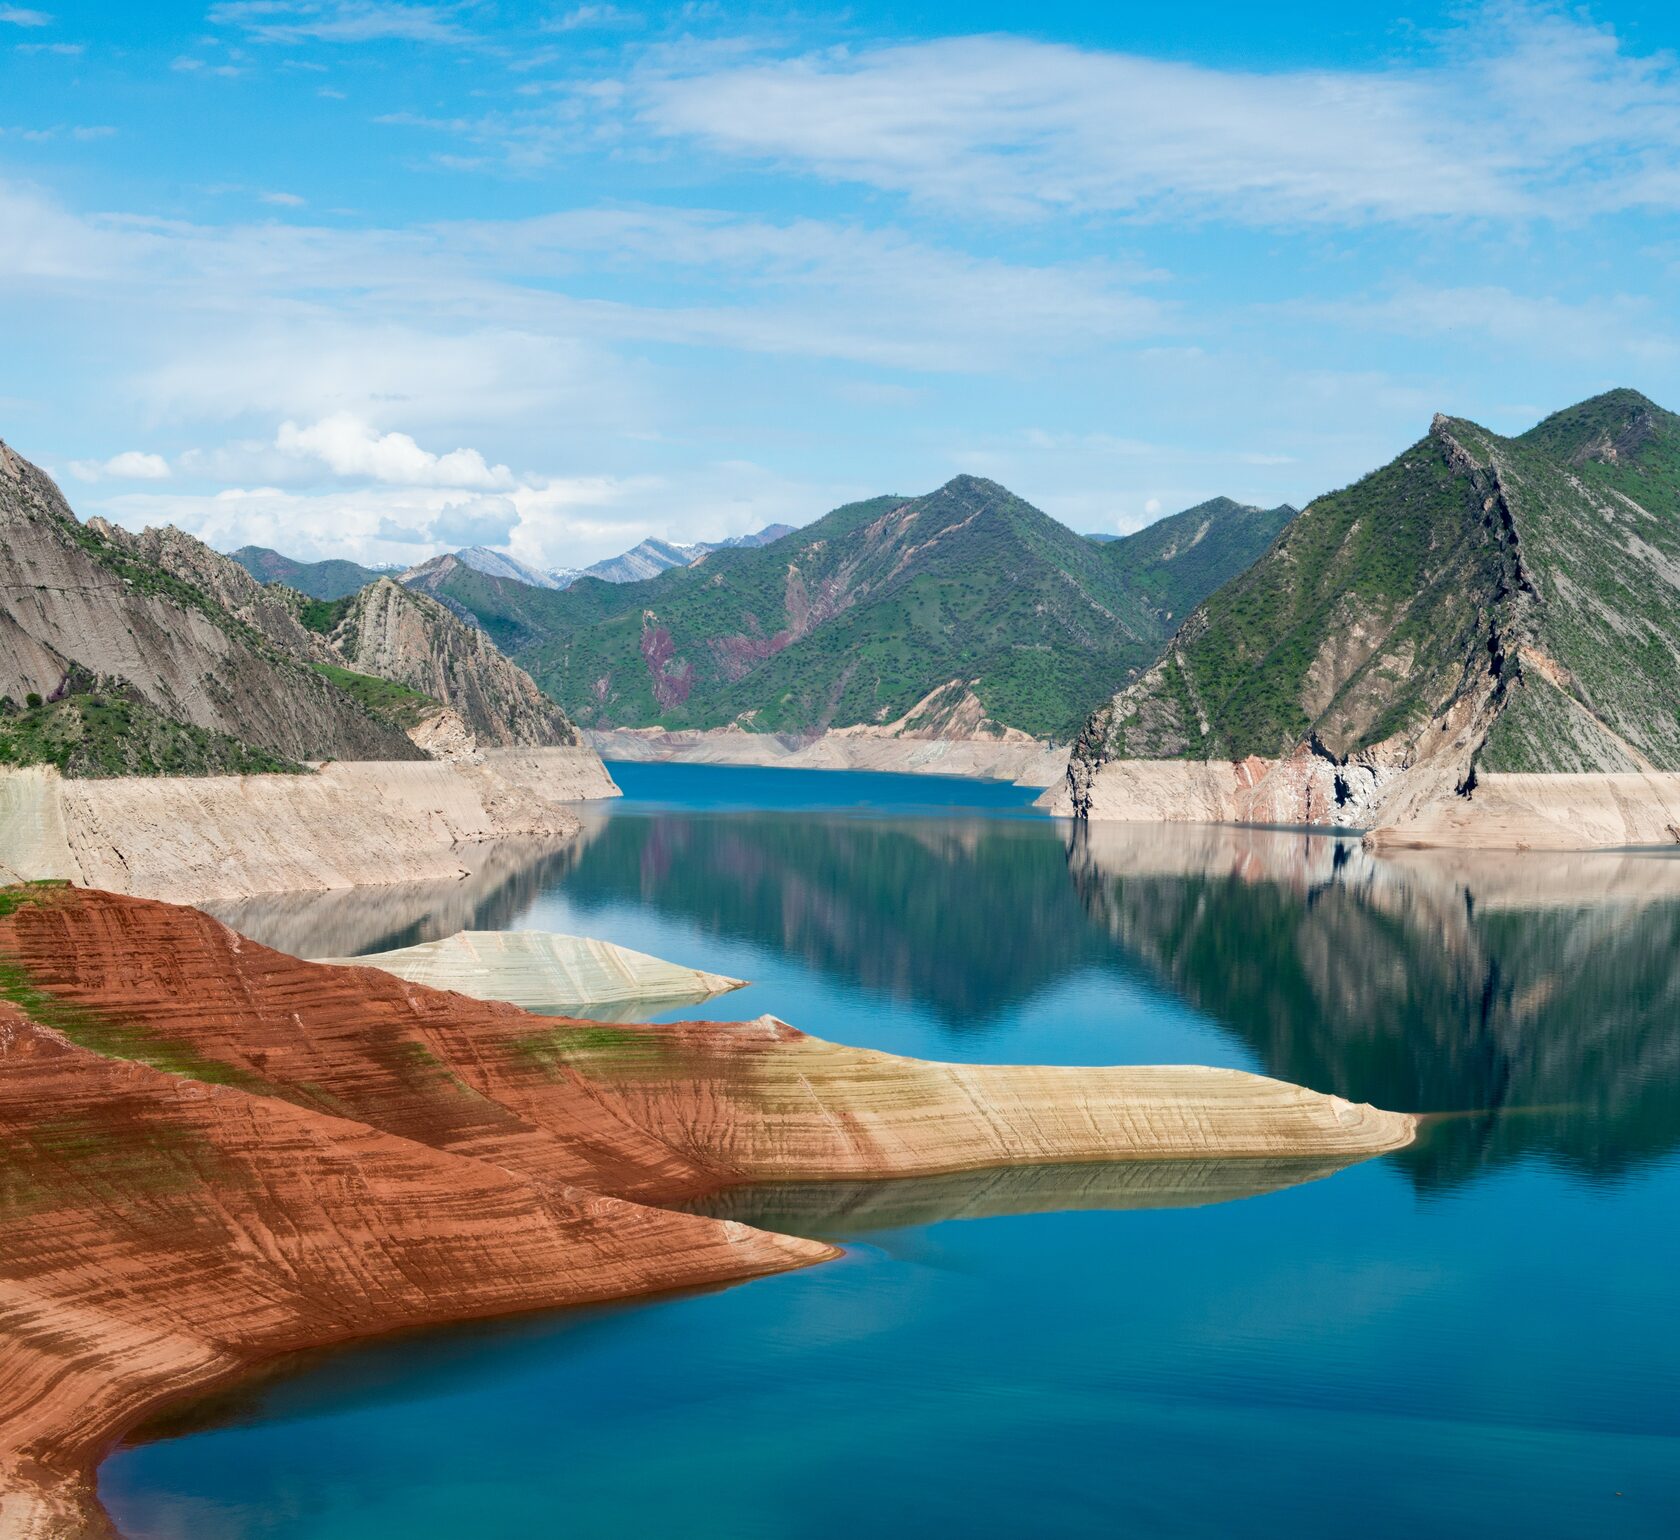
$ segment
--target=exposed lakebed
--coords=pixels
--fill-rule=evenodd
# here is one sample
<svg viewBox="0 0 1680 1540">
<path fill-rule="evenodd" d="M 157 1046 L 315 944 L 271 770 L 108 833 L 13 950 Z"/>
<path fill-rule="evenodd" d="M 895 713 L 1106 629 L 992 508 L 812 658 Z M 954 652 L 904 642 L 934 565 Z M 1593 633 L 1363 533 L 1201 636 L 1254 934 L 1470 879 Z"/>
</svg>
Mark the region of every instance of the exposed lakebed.
<svg viewBox="0 0 1680 1540">
<path fill-rule="evenodd" d="M 615 767 L 627 792 L 573 844 L 487 874 L 469 893 L 398 892 L 254 903 L 226 916 L 255 936 L 319 956 L 407 944 L 462 925 L 578 932 L 754 982 L 680 1016 L 776 1014 L 828 1039 L 954 1060 L 1072 1063 L 1196 1062 L 1252 1069 L 1395 1109 L 1446 1113 L 1411 1150 L 1341 1171 L 1275 1170 L 1243 1186 L 1227 1171 L 1177 1170 L 1132 1188 L 1083 1169 L 727 1195 L 729 1216 L 849 1243 L 843 1261 L 714 1293 L 423 1335 L 318 1358 L 203 1409 L 188 1431 L 123 1449 L 104 1466 L 101 1493 L 127 1536 L 170 1537 L 709 1536 L 1088 1532 L 1213 1536 L 1263 1532 L 1672 1534 L 1680 1502 L 1680 862 L 1658 856 L 1373 858 L 1332 837 L 1197 829 L 1071 831 L 1029 812 L 1029 789 L 923 778 L 635 765 Z"/>
</svg>

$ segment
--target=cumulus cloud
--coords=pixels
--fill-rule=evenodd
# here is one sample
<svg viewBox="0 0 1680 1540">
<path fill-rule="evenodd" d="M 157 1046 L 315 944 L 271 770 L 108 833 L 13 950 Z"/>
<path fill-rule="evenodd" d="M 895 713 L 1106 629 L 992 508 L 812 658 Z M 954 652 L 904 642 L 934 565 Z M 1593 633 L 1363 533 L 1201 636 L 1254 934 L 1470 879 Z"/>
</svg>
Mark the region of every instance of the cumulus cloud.
<svg viewBox="0 0 1680 1540">
<path fill-rule="evenodd" d="M 394 431 L 382 434 L 350 413 L 341 412 L 303 427 L 289 421 L 280 426 L 274 444 L 284 454 L 316 459 L 335 475 L 408 486 L 451 487 L 494 489 L 512 487 L 514 479 L 507 465 L 489 465 L 477 450 L 462 447 L 441 455 L 422 449 L 410 435 Z"/>
<path fill-rule="evenodd" d="M 431 538 L 446 545 L 459 546 L 481 545 L 498 546 L 508 541 L 521 518 L 518 508 L 510 498 L 486 496 L 447 506 L 433 522 L 430 532 Z"/>
<path fill-rule="evenodd" d="M 80 480 L 94 482 L 107 478 L 123 480 L 161 480 L 170 478 L 171 469 L 168 461 L 160 454 L 132 450 L 119 453 L 104 461 L 73 460 L 69 463 L 71 471 Z"/>
</svg>

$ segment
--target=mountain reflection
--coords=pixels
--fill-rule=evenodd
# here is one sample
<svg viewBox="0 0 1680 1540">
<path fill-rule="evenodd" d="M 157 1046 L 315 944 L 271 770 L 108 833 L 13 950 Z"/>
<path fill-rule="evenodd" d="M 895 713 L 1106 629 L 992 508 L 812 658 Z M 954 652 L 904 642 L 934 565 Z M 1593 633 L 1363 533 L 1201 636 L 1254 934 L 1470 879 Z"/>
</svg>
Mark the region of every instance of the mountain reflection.
<svg viewBox="0 0 1680 1540">
<path fill-rule="evenodd" d="M 1074 886 L 1090 919 L 1188 1001 L 1251 1047 L 1270 1075 L 1396 1109 L 1452 1114 L 1400 1157 L 1423 1186 L 1451 1184 L 1482 1164 L 1541 1154 L 1587 1175 L 1613 1175 L 1680 1145 L 1680 862 L 1666 856 L 1431 853 L 1378 859 L 1351 843 L 1313 836 L 1211 827 L 1174 830 L 1109 826 L 1071 830 L 1067 858 Z"/>
<path fill-rule="evenodd" d="M 874 992 L 913 1001 L 953 1030 L 981 1027 L 1075 969 L 1119 960 L 1113 942 L 1088 922 L 1068 878 L 1063 845 L 1052 822 L 991 819 L 868 820 L 781 814 L 613 816 L 606 819 L 564 883 L 566 896 L 580 910 L 631 903 L 687 920 L 714 934 L 763 946 Z"/>
<path fill-rule="evenodd" d="M 1611 1177 L 1680 1146 L 1680 860 L 1665 855 L 1429 853 L 1376 857 L 1337 837 L 1204 826 L 1073 826 L 1042 820 L 955 817 L 866 819 L 805 812 L 643 812 L 632 808 L 591 819 L 579 841 L 486 847 L 467 856 L 468 874 L 455 882 L 264 899 L 215 909 L 239 930 L 299 955 L 341 955 L 518 923 L 544 892 L 562 892 L 587 932 L 589 913 L 628 906 L 790 958 L 838 983 L 913 1004 L 947 1031 L 981 1038 L 1036 996 L 1078 973 L 1131 980 L 1179 996 L 1244 1047 L 1266 1074 L 1394 1109 L 1445 1114 L 1400 1160 L 1422 1187 L 1449 1185 L 1480 1167 L 1540 1155 L 1585 1175 Z"/>
</svg>

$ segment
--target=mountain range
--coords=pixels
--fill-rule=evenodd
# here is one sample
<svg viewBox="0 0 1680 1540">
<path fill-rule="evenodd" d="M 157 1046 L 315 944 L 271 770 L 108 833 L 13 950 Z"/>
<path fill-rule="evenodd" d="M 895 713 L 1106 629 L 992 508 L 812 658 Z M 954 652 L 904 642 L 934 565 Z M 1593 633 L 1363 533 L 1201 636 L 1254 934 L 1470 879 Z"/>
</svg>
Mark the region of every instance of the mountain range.
<svg viewBox="0 0 1680 1540">
<path fill-rule="evenodd" d="M 462 563 L 489 576 L 505 578 L 539 588 L 562 590 L 583 575 L 617 583 L 638 582 L 675 567 L 689 565 L 715 550 L 764 546 L 793 531 L 791 525 L 773 524 L 756 533 L 715 542 L 675 543 L 651 537 L 625 552 L 582 569 L 560 568 L 542 569 L 485 546 L 473 546 L 451 553 Z M 400 574 L 401 567 L 370 567 L 340 558 L 303 563 L 267 547 L 248 545 L 230 553 L 232 559 L 263 583 L 280 582 L 312 598 L 330 600 L 341 598 L 384 576 Z"/>
<path fill-rule="evenodd" d="M 1288 507 L 1260 511 L 1220 498 L 1109 544 L 1091 542 L 990 481 L 962 475 L 926 497 L 881 497 L 843 507 L 765 547 L 724 549 L 630 586 L 581 579 L 562 591 L 543 590 L 483 573 L 457 557 L 439 557 L 404 575 L 404 581 L 471 615 L 584 726 L 743 729 L 801 735 L 860 724 L 1000 735 L 1011 730 L 1064 743 L 1113 683 L 1148 665 L 1182 613 L 1261 554 L 1294 514 Z"/>
<path fill-rule="evenodd" d="M 1680 770 L 1680 419 L 1632 390 L 1615 390 L 1557 413 L 1517 437 L 1503 437 L 1467 420 L 1437 416 L 1426 436 L 1366 479 L 1311 502 L 1268 553 L 1191 614 L 1158 662 L 1093 716 L 1074 751 L 1075 805 L 1105 764 L 1141 760 L 1258 761 L 1315 760 L 1324 766 L 1334 804 L 1319 799 L 1321 821 L 1368 822 L 1401 778 L 1427 770 L 1467 798 L 1480 775 L 1515 772 L 1639 773 Z"/>
</svg>

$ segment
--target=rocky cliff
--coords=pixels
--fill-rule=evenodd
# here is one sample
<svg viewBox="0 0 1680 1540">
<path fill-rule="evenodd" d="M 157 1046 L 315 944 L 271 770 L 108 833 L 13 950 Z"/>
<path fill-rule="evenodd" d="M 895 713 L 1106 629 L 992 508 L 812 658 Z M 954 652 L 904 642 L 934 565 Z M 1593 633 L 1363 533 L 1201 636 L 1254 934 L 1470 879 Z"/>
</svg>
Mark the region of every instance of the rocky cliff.
<svg viewBox="0 0 1680 1540">
<path fill-rule="evenodd" d="M 77 521 L 51 478 L 0 443 L 0 692 L 12 717 L 64 698 L 83 680 L 132 695 L 165 719 L 292 763 L 326 758 L 413 759 L 422 755 L 403 733 L 312 667 L 290 638 L 291 628 L 269 606 L 257 605 L 241 616 L 190 575 L 157 564 L 139 538 Z"/>
<path fill-rule="evenodd" d="M 574 745 L 582 741 L 563 710 L 541 690 L 524 670 L 504 656 L 481 628 L 464 622 L 438 601 L 383 577 L 343 601 L 344 609 L 325 639 L 328 646 L 350 669 L 399 683 L 450 706 L 481 745 L 505 747 Z"/>
<path fill-rule="evenodd" d="M 1085 817 L 1211 817 L 1384 828 L 1391 838 L 1473 839 L 1479 805 L 1528 796 L 1529 836 L 1508 816 L 1500 840 L 1566 841 L 1576 790 L 1555 785 L 1552 798 L 1512 785 L 1511 776 L 1621 776 L 1634 797 L 1612 838 L 1661 837 L 1680 789 L 1680 719 L 1672 710 L 1680 663 L 1680 420 L 1633 392 L 1618 390 L 1558 414 L 1517 438 L 1503 438 L 1467 421 L 1437 417 L 1426 437 L 1366 480 L 1310 504 L 1261 561 L 1198 607 L 1152 669 L 1094 714 L 1076 744 L 1060 806 Z"/>
<path fill-rule="evenodd" d="M 0 1174 L 8 1212 L 0 1252 L 0 1499 L 9 1536 L 101 1533 L 89 1475 L 110 1440 L 160 1402 L 289 1349 L 415 1324 L 723 1281 L 822 1260 L 831 1248 L 661 1206 L 744 1181 L 939 1173 L 1016 1162 L 1167 1158 L 1344 1161 L 1409 1143 L 1415 1121 L 1237 1072 L 1185 1069 L 1063 1070 L 937 1065 L 818 1043 L 775 1021 L 616 1028 L 544 1017 L 411 984 L 374 969 L 306 964 L 258 946 L 197 911 L 63 888 L 0 891 Z"/>
</svg>

